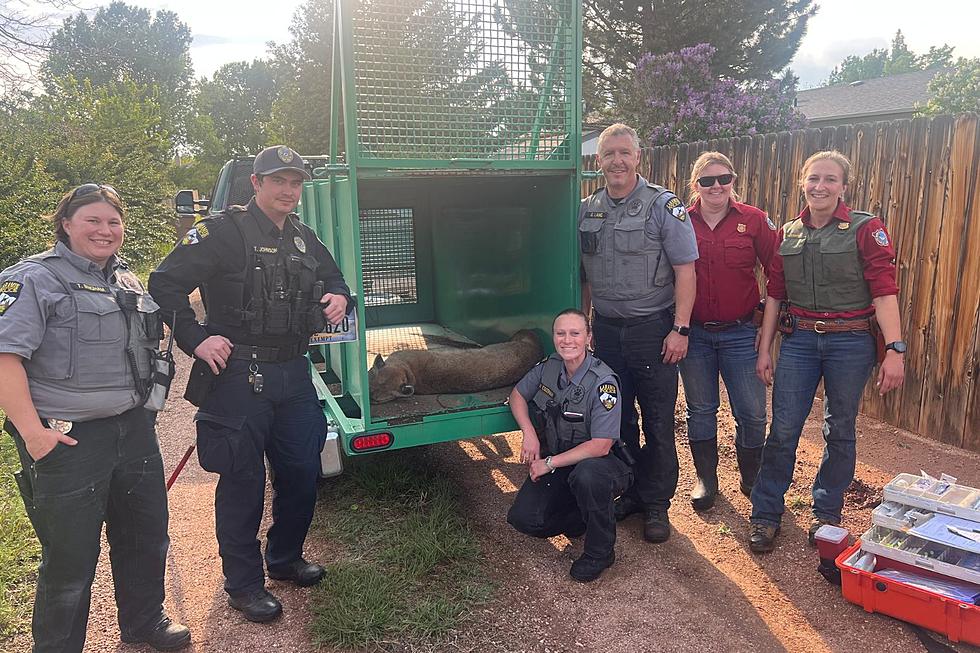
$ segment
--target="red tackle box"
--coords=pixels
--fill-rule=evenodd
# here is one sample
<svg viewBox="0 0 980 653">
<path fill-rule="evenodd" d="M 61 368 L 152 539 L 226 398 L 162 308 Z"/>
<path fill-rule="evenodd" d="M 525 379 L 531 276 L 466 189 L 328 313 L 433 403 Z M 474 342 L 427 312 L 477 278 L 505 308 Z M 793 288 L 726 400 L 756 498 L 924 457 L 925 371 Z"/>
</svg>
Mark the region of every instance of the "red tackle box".
<svg viewBox="0 0 980 653">
<path fill-rule="evenodd" d="M 858 541 L 839 555 L 835 562 L 841 573 L 843 595 L 849 602 L 862 606 L 867 612 L 884 614 L 928 629 L 944 635 L 951 641 L 980 645 L 980 606 L 963 603 L 929 591 L 921 589 L 880 576 L 875 573 L 853 568 L 846 562 L 860 547 L 862 542 Z M 889 568 L 928 573 L 900 562 L 877 556 L 876 571 Z"/>
</svg>

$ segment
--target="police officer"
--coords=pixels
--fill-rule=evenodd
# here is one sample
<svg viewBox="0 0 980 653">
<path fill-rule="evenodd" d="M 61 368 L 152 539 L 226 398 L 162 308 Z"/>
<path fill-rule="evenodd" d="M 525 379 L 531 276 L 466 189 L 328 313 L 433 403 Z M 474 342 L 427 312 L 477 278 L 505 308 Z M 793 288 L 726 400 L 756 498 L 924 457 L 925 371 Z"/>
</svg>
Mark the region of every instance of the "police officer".
<svg viewBox="0 0 980 653">
<path fill-rule="evenodd" d="M 632 478 L 631 469 L 611 452 L 619 437 L 621 403 L 618 379 L 612 370 L 588 351 L 587 346 L 591 335 L 586 314 L 576 309 L 567 309 L 558 315 L 553 324 L 553 336 L 556 352 L 530 370 L 513 389 L 509 401 L 512 412 L 523 433 L 521 461 L 529 465 L 529 477 L 522 486 L 508 514 L 508 522 L 521 532 L 537 537 L 549 537 L 562 534 L 575 538 L 585 532 L 584 552 L 571 566 L 570 575 L 581 582 L 593 581 L 614 562 L 615 526 L 613 499 L 628 488 Z"/>
<path fill-rule="evenodd" d="M 863 391 L 876 359 L 875 329 L 879 327 L 883 342 L 877 385 L 881 395 L 903 385 L 905 343 L 902 339 L 894 247 L 882 221 L 868 212 L 852 211 L 843 199 L 851 178 L 851 163 L 838 151 L 825 151 L 812 154 L 803 165 L 799 182 L 806 204 L 802 213 L 780 229 L 778 254 L 771 263 L 756 371 L 761 381 L 772 385 L 772 423 L 763 449 L 762 464 L 751 494 L 752 507 L 750 549 L 758 554 L 773 551 L 784 510 L 784 496 L 792 481 L 799 439 L 820 381 L 824 388 L 824 454 L 812 488 L 813 517 L 808 533 L 810 545 L 822 524 L 840 524 L 845 492 L 852 481 L 856 463 L 856 419 Z M 784 334 L 780 347 L 779 363 L 773 376 L 772 344 L 777 325 Z"/>
<path fill-rule="evenodd" d="M 326 421 L 310 378 L 306 354 L 310 335 L 324 327 L 324 320 L 339 324 L 351 306 L 351 294 L 332 256 L 309 228 L 294 215 L 304 182 L 310 178 L 298 153 L 285 146 L 272 146 L 261 151 L 255 158 L 251 180 L 255 193 L 248 204 L 198 222 L 151 275 L 149 285 L 166 316 L 176 315 L 174 329 L 179 348 L 197 358 L 186 396 L 201 407 L 195 417 L 200 466 L 219 475 L 215 499 L 216 531 L 230 605 L 251 621 L 267 622 L 281 615 L 281 603 L 265 589 L 263 561 L 257 534 L 264 507 L 266 455 L 273 469 L 273 523 L 266 536 L 265 563 L 270 578 L 308 586 L 318 583 L 325 570 L 302 559 L 303 545 L 313 515 L 321 449 L 325 439 Z M 188 302 L 188 294 L 200 286 L 208 321 L 199 325 Z"/>
<path fill-rule="evenodd" d="M 51 217 L 57 241 L 52 249 L 26 259 L 0 273 L 0 408 L 8 415 L 4 428 L 15 440 L 22 468 L 15 476 L 29 517 L 43 548 L 33 615 L 34 653 L 83 651 L 91 596 L 103 524 L 106 528 L 122 641 L 129 643 L 144 642 L 159 650 L 178 650 L 191 642 L 188 628 L 170 621 L 163 610 L 165 569 L 168 546 L 168 513 L 163 464 L 154 425 L 156 413 L 144 406 L 149 395 L 151 362 L 162 334 L 156 305 L 117 255 L 124 238 L 124 209 L 117 191 L 106 185 L 85 184 L 64 195 Z"/>
<path fill-rule="evenodd" d="M 678 462 L 673 429 L 678 377 L 677 364 L 686 354 L 691 312 L 695 295 L 695 263 L 698 256 L 695 235 L 683 203 L 669 190 L 649 183 L 637 173 L 641 153 L 636 131 L 623 124 L 614 124 L 603 131 L 598 140 L 598 154 L 606 186 L 582 201 L 578 220 L 584 278 L 583 307 L 587 313 L 593 306 L 596 355 L 616 372 L 622 384 L 622 438 L 636 462 L 634 488 L 617 501 L 617 519 L 642 510 L 645 514 L 644 537 L 651 542 L 665 542 L 670 536 L 668 509 L 678 481 Z M 641 452 L 636 400 L 642 413 L 645 444 Z"/>
</svg>

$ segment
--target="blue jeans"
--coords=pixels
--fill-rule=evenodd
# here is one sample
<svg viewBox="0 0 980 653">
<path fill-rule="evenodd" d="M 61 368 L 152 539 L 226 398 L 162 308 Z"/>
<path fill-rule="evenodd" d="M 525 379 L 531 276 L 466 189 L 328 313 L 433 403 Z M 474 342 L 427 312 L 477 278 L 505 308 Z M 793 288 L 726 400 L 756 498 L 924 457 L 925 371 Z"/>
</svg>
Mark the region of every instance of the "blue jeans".
<svg viewBox="0 0 980 653">
<path fill-rule="evenodd" d="M 810 411 L 818 383 L 823 379 L 825 395 L 823 433 L 825 444 L 822 462 L 812 488 L 814 517 L 834 523 L 840 523 L 844 492 L 852 481 L 856 462 L 855 425 L 862 393 L 875 362 L 875 343 L 869 331 L 859 331 L 820 334 L 810 331 L 798 330 L 790 336 L 783 339 L 776 368 L 772 398 L 772 424 L 763 451 L 762 465 L 751 496 L 753 508 L 751 521 L 769 526 L 779 526 L 784 508 L 784 495 L 792 480 L 798 444 L 804 423 Z"/>
<path fill-rule="evenodd" d="M 736 443 L 746 448 L 757 448 L 763 445 L 765 438 L 766 414 L 766 388 L 756 375 L 755 327 L 750 322 L 724 331 L 711 333 L 698 326 L 691 326 L 687 356 L 679 362 L 687 409 L 688 438 L 692 442 L 713 440 L 717 437 L 717 412 L 720 406 L 719 389 L 719 372 L 725 384 L 736 425 Z"/>
<path fill-rule="evenodd" d="M 634 484 L 630 492 L 647 508 L 668 508 L 676 490 L 679 468 L 674 435 L 674 409 L 677 397 L 677 366 L 663 363 L 661 352 L 664 340 L 671 331 L 673 316 L 668 309 L 646 317 L 630 320 L 628 324 L 616 324 L 597 314 L 593 326 L 597 357 L 611 367 L 620 378 L 621 424 L 621 439 L 634 458 Z M 636 408 L 638 402 L 642 419 L 644 446 L 640 448 L 640 423 Z"/>
</svg>

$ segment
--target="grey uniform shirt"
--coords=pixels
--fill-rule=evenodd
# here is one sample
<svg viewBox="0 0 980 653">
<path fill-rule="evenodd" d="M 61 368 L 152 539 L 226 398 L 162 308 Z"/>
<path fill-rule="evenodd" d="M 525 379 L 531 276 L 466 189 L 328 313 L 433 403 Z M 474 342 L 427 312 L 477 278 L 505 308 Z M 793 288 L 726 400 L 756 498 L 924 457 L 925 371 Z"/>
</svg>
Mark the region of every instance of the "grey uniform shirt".
<svg viewBox="0 0 980 653">
<path fill-rule="evenodd" d="M 73 301 L 64 285 L 52 272 L 38 264 L 22 261 L 0 272 L 0 353 L 13 353 L 30 362 L 25 364 L 31 397 L 40 417 L 81 421 L 120 414 L 136 406 L 140 397 L 132 381 L 123 343 L 113 347 L 113 355 L 89 363 L 99 367 L 107 378 L 119 379 L 119 383 L 106 385 L 126 385 L 126 390 L 120 387 L 92 388 L 79 393 L 70 382 L 77 356 L 85 351 L 75 339 L 82 337 L 97 338 L 99 333 L 79 334 L 73 326 L 75 317 Z M 119 287 L 113 275 L 120 264 L 115 257 L 108 264 L 109 280 L 101 268 L 90 260 L 76 254 L 60 242 L 55 245 L 55 253 L 76 268 L 83 279 L 94 287 Z M 40 374 L 31 374 L 32 369 L 38 370 Z"/>
<path fill-rule="evenodd" d="M 587 389 L 591 394 L 591 423 L 587 426 L 591 438 L 620 439 L 621 406 L 619 401 L 618 382 L 614 375 L 607 375 L 599 378 L 595 388 Z M 541 362 L 531 369 L 514 387 L 528 403 L 532 401 L 540 386 L 545 363 Z M 587 353 L 582 365 L 577 369 L 571 380 L 572 384 L 581 384 L 594 359 L 592 353 Z M 610 383 L 618 389 L 614 396 L 618 399 L 609 408 L 603 402 L 601 387 Z M 564 366 L 562 366 L 559 376 L 558 390 L 563 390 L 569 383 Z"/>
<path fill-rule="evenodd" d="M 647 215 L 644 231 L 648 240 L 659 242 L 669 264 L 675 266 L 691 263 L 698 259 L 697 241 L 691 221 L 683 205 L 673 192 L 668 191 L 661 194 L 651 205 Z M 617 300 L 604 298 L 593 292 L 592 301 L 595 308 L 601 315 L 612 318 L 643 317 L 673 306 L 675 300 L 674 283 L 669 283 L 654 293 L 638 300 Z M 609 197 L 605 188 L 598 191 L 598 203 L 602 210 L 611 214 L 623 211 L 638 194 L 648 186 L 648 181 L 638 174 L 636 186 L 629 196 L 619 201 L 615 201 Z M 589 197 L 580 206 L 579 223 L 587 209 Z M 667 203 L 678 204 L 671 210 L 666 208 Z M 672 210 L 680 214 L 675 216 Z"/>
</svg>

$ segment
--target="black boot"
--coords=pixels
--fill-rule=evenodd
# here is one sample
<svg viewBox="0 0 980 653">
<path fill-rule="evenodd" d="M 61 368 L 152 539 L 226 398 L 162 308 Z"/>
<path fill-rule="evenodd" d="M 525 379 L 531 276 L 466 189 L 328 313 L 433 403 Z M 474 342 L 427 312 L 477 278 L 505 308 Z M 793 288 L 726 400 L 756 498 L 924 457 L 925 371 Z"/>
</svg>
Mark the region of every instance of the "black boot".
<svg viewBox="0 0 980 653">
<path fill-rule="evenodd" d="M 718 463 L 717 438 L 703 441 L 691 441 L 690 446 L 695 468 L 697 472 L 697 482 L 691 493 L 691 501 L 695 510 L 701 511 L 710 509 L 713 505 L 718 492 L 717 467 Z"/>
<path fill-rule="evenodd" d="M 749 448 L 736 444 L 736 454 L 741 478 L 740 485 L 740 489 L 743 494 L 748 497 L 750 496 L 761 465 L 763 447 Z"/>
</svg>

